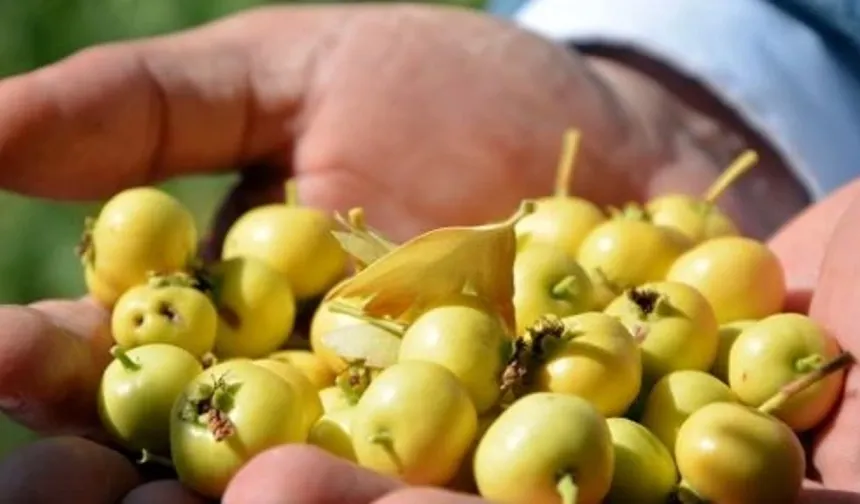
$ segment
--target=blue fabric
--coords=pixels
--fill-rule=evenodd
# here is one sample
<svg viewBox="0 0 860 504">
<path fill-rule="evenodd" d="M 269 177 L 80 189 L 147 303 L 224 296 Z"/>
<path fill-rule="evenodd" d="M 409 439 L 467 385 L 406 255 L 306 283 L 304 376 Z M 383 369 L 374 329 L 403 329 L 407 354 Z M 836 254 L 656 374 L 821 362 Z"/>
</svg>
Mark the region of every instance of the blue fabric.
<svg viewBox="0 0 860 504">
<path fill-rule="evenodd" d="M 816 30 L 838 58 L 860 80 L 860 1 L 856 0 L 766 0 Z M 521 6 L 527 2 L 520 2 Z"/>
<path fill-rule="evenodd" d="M 817 31 L 838 57 L 860 80 L 860 0 L 749 0 L 753 1 L 766 1 L 775 5 Z M 487 0 L 487 11 L 495 15 L 510 18 L 522 7 L 527 4 L 529 0 Z M 598 0 L 582 0 L 586 1 L 600 1 Z"/>
</svg>

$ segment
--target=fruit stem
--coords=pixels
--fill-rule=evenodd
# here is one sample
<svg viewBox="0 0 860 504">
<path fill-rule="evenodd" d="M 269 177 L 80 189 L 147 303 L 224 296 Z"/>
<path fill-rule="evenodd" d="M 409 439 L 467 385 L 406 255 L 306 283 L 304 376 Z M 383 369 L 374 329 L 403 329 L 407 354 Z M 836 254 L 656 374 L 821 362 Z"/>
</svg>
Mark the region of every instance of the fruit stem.
<svg viewBox="0 0 860 504">
<path fill-rule="evenodd" d="M 372 435 L 367 439 L 370 443 L 378 445 L 385 451 L 392 461 L 397 467 L 398 473 L 402 473 L 404 470 L 404 466 L 402 460 L 396 452 L 393 445 L 393 440 L 389 432 L 382 431 Z"/>
<path fill-rule="evenodd" d="M 564 198 L 568 196 L 570 183 L 573 175 L 575 158 L 579 147 L 581 135 L 579 131 L 574 129 L 568 129 L 563 136 L 563 143 L 561 156 L 557 167 L 556 174 L 555 189 L 554 193 L 556 198 Z"/>
<path fill-rule="evenodd" d="M 556 298 L 565 298 L 576 294 L 578 285 L 577 278 L 572 275 L 565 277 L 553 286 L 551 291 L 551 295 Z"/>
<path fill-rule="evenodd" d="M 825 362 L 824 356 L 820 354 L 813 354 L 797 360 L 795 363 L 795 370 L 800 373 L 807 373 L 812 372 L 820 368 Z"/>
<path fill-rule="evenodd" d="M 569 473 L 565 473 L 559 480 L 556 486 L 557 491 L 561 498 L 563 504 L 577 504 L 578 498 L 578 486 L 575 482 L 572 475 Z"/>
<path fill-rule="evenodd" d="M 347 218 L 351 226 L 359 230 L 363 231 L 367 231 L 366 217 L 364 211 L 362 207 L 354 207 L 349 210 Z"/>
<path fill-rule="evenodd" d="M 841 370 L 854 362 L 853 354 L 846 351 L 820 366 L 816 369 L 784 385 L 775 395 L 764 402 L 758 409 L 762 413 L 772 414 L 782 407 L 795 395 L 801 392 L 815 383 L 823 379 L 829 375 Z"/>
<path fill-rule="evenodd" d="M 491 224 L 490 227 L 494 228 L 498 227 L 505 228 L 505 227 L 512 228 L 522 219 L 528 215 L 534 212 L 536 208 L 536 204 L 534 200 L 526 199 L 527 200 L 522 200 L 516 212 L 507 219 L 496 224 Z"/>
<path fill-rule="evenodd" d="M 170 458 L 165 457 L 154 454 L 149 451 L 145 449 L 142 450 L 140 458 L 136 462 L 141 465 L 149 463 L 153 463 L 173 470 L 174 466 Z"/>
<path fill-rule="evenodd" d="M 360 309 L 338 300 L 334 300 L 329 303 L 329 310 L 333 312 L 348 315 L 361 320 L 398 336 L 402 336 L 406 329 L 404 324 L 391 320 L 386 320 L 373 317 L 368 315 Z"/>
<path fill-rule="evenodd" d="M 726 189 L 756 164 L 759 160 L 759 156 L 754 150 L 748 149 L 738 156 L 732 163 L 717 179 L 708 189 L 703 198 L 706 203 L 713 204 Z"/>
<path fill-rule="evenodd" d="M 110 350 L 110 355 L 119 361 L 124 368 L 129 371 L 137 371 L 141 369 L 141 365 L 130 358 L 124 350 L 118 346 L 114 345 Z"/>
<path fill-rule="evenodd" d="M 296 179 L 293 177 L 287 179 L 284 185 L 285 193 L 285 204 L 288 206 L 294 207 L 299 205 L 298 198 L 298 193 Z"/>
</svg>

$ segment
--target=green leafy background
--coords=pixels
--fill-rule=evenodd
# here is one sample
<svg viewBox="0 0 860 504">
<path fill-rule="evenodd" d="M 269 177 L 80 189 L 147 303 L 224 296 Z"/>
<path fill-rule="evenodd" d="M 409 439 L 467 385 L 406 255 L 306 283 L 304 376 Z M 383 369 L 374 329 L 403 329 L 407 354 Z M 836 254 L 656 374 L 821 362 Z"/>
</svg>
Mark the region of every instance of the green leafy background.
<svg viewBox="0 0 860 504">
<path fill-rule="evenodd" d="M 0 0 L 0 77 L 21 73 L 51 63 L 87 46 L 113 40 L 154 35 L 190 27 L 254 6 L 286 2 L 253 0 Z M 25 303 L 44 298 L 77 296 L 85 292 L 81 271 L 73 250 L 79 236 L 83 218 L 98 209 L 98 202 L 76 204 L 30 199 L 0 190 L 0 303 Z M 206 226 L 232 178 L 225 176 L 172 181 L 163 186 L 192 208 L 201 228 Z M 13 449 L 35 438 L 32 433 L 0 416 L 0 458 Z M 453 3 L 479 8 L 482 0 L 437 0 L 438 3 Z"/>
</svg>

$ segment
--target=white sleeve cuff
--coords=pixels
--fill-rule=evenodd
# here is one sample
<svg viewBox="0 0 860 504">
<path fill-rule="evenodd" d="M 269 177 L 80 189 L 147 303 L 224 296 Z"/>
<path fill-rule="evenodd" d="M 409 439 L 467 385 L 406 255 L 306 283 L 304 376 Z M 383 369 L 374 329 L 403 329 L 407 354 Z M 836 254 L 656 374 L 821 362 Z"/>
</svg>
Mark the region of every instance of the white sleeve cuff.
<svg viewBox="0 0 860 504">
<path fill-rule="evenodd" d="M 630 46 L 664 62 L 701 82 L 766 138 L 790 165 L 813 198 L 819 199 L 860 174 L 860 80 L 848 73 L 825 47 L 814 31 L 766 2 L 745 0 L 650 0 L 533 0 L 517 13 L 516 19 L 526 28 L 554 40 L 572 43 L 598 43 Z"/>
</svg>

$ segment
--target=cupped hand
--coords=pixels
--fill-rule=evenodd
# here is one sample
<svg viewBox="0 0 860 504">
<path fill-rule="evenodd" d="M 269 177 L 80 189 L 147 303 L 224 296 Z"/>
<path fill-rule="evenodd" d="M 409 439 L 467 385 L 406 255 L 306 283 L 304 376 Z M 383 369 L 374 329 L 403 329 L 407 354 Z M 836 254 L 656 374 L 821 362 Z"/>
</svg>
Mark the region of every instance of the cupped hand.
<svg viewBox="0 0 860 504">
<path fill-rule="evenodd" d="M 218 250 L 218 239 L 233 217 L 255 205 L 281 198 L 283 177 L 295 175 L 301 202 L 330 211 L 364 206 L 368 220 L 397 241 L 439 225 L 486 222 L 510 213 L 520 199 L 549 193 L 563 130 L 574 125 L 584 134 L 575 180 L 578 194 L 605 204 L 669 190 L 702 190 L 734 154 L 689 134 L 686 125 L 700 118 L 644 75 L 607 61 L 586 58 L 494 19 L 458 9 L 418 6 L 328 6 L 257 9 L 195 30 L 159 38 L 98 46 L 36 71 L 0 81 L 0 187 L 30 196 L 77 200 L 102 199 L 130 186 L 157 183 L 174 177 L 242 169 L 242 176 L 220 212 L 210 249 Z M 14 454 L 0 468 L 0 502 L 53 502 L 42 484 L 60 485 L 66 502 L 114 502 L 134 487 L 125 502 L 144 502 L 152 496 L 171 496 L 178 503 L 198 500 L 173 482 L 159 481 L 138 487 L 148 476 L 104 445 L 96 416 L 95 391 L 111 345 L 106 312 L 88 299 L 44 301 L 27 306 L 0 306 L 0 410 L 42 434 L 75 436 L 43 440 Z M 301 502 L 351 502 L 330 497 L 331 485 L 307 486 L 296 483 L 323 474 L 368 486 L 363 503 L 397 488 L 305 447 L 285 447 L 252 462 L 230 489 L 234 496 L 257 490 L 261 481 L 248 474 L 285 474 L 271 490 Z M 729 194 L 724 202 L 730 213 L 738 214 L 737 198 Z M 268 493 L 246 504 L 276 500 Z"/>
</svg>

